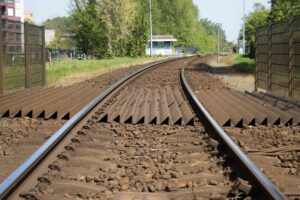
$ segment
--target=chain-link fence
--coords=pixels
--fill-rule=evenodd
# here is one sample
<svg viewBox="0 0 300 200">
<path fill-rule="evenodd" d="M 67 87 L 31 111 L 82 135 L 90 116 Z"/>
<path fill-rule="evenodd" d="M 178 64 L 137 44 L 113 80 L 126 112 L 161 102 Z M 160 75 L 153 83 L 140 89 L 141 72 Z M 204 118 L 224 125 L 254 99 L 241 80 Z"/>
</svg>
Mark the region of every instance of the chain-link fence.
<svg viewBox="0 0 300 200">
<path fill-rule="evenodd" d="M 0 19 L 0 87 L 0 95 L 7 91 L 36 86 L 45 84 L 45 49 L 44 28 L 34 25 L 26 23 L 22 23 L 18 21 L 12 21 L 8 20 Z"/>
<path fill-rule="evenodd" d="M 256 90 L 261 89 L 280 95 L 300 99 L 300 17 L 296 17 L 288 20 L 274 23 L 257 29 L 256 36 L 256 75 L 255 86 Z"/>
<path fill-rule="evenodd" d="M 80 58 L 80 57 L 82 54 L 82 52 L 77 51 L 73 49 L 66 49 L 56 48 L 58 49 L 50 48 L 46 48 L 46 54 L 48 58 L 48 60 L 56 60 L 71 59 L 75 59 Z"/>
</svg>

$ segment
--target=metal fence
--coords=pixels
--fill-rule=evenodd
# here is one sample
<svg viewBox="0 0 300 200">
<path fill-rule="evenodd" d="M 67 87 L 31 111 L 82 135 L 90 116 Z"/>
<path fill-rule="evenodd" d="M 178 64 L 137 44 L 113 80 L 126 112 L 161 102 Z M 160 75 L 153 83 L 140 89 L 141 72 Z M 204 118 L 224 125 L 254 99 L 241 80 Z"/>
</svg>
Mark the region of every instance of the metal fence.
<svg viewBox="0 0 300 200">
<path fill-rule="evenodd" d="M 79 58 L 82 54 L 82 52 L 74 50 L 75 49 L 61 49 L 57 48 L 57 49 L 50 48 L 46 48 L 47 57 L 50 58 L 51 58 L 51 60 L 69 59 L 74 59 Z"/>
<path fill-rule="evenodd" d="M 0 95 L 8 91 L 13 90 L 24 88 L 27 88 L 40 85 L 44 85 L 46 81 L 45 76 L 45 42 L 44 27 L 42 27 L 26 23 L 22 23 L 18 21 L 15 21 L 0 19 L 0 89 Z"/>
<path fill-rule="evenodd" d="M 256 65 L 255 86 L 255 90 L 261 89 L 280 95 L 300 99 L 300 17 L 295 17 L 288 20 L 274 23 L 257 29 L 256 34 Z"/>
</svg>

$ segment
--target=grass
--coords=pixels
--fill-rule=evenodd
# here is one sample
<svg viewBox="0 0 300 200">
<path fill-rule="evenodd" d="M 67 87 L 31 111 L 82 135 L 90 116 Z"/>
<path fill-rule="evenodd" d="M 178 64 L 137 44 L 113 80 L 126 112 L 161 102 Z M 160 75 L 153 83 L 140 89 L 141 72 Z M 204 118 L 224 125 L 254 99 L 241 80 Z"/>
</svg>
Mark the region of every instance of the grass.
<svg viewBox="0 0 300 200">
<path fill-rule="evenodd" d="M 231 65 L 232 67 L 232 68 L 241 73 L 248 74 L 254 74 L 255 72 L 255 60 L 244 56 L 235 54 L 231 56 L 223 58 L 224 59 L 220 61 L 228 65 Z"/>
<path fill-rule="evenodd" d="M 123 67 L 135 65 L 145 63 L 146 61 L 150 61 L 157 60 L 157 58 L 150 58 L 146 57 L 136 58 L 122 57 L 124 58 L 118 58 L 98 60 L 70 60 L 54 61 L 50 64 L 47 64 L 46 68 L 47 84 L 50 85 L 65 77 L 74 75 L 87 74 L 93 74 L 97 75 L 109 70 L 115 69 Z"/>
<path fill-rule="evenodd" d="M 0 119 L 0 128 L 7 127 L 8 125 L 8 124 L 7 120 L 3 119 Z"/>
</svg>

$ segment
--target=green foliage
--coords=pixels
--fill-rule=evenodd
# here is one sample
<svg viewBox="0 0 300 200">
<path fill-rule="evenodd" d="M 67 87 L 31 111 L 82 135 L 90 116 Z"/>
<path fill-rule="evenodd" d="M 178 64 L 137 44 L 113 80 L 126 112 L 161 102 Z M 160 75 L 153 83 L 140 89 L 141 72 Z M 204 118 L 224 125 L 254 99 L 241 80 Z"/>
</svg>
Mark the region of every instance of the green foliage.
<svg viewBox="0 0 300 200">
<path fill-rule="evenodd" d="M 133 57 L 145 55 L 146 46 L 149 38 L 149 0 L 74 0 L 73 8 L 71 10 L 71 21 L 70 32 L 75 33 L 75 39 L 77 48 L 81 49 L 85 53 L 99 58 L 112 57 L 119 57 L 126 56 Z M 152 0 L 153 20 L 153 33 L 158 35 L 171 34 L 179 41 L 174 46 L 188 47 L 192 47 L 196 48 L 203 53 L 215 52 L 217 48 L 217 34 L 218 26 L 207 20 L 199 20 L 198 16 L 199 12 L 198 8 L 194 5 L 192 0 Z M 221 46 L 226 46 L 225 32 L 221 29 Z"/>
<path fill-rule="evenodd" d="M 198 20 L 199 12 L 198 7 L 194 5 L 192 0 L 153 0 L 153 30 L 154 34 L 172 34 L 178 41 L 174 46 L 192 47 L 196 48 L 203 53 L 207 53 L 216 52 L 217 46 L 217 39 L 218 25 L 213 23 L 206 19 L 202 20 Z M 222 46 L 225 42 L 225 33 L 221 28 L 221 41 L 223 41 Z M 148 6 L 148 1 L 144 1 L 144 7 Z"/>
<path fill-rule="evenodd" d="M 72 49 L 74 48 L 74 44 L 73 39 L 68 36 L 69 35 L 69 31 L 70 19 L 67 17 L 58 17 L 51 19 L 47 19 L 43 24 L 47 30 L 48 29 L 55 30 L 55 39 L 51 44 L 46 47 L 50 48 L 55 48 L 68 49 Z"/>
<path fill-rule="evenodd" d="M 247 18 L 246 21 L 245 25 L 246 45 L 247 52 L 249 56 L 249 57 L 253 58 L 255 55 L 255 34 L 257 27 L 259 27 L 264 25 L 268 22 L 269 12 L 271 11 L 265 9 L 261 4 L 256 3 L 254 7 L 254 12 L 250 13 Z M 241 30 L 240 36 L 240 40 L 242 40 L 242 32 Z"/>
<path fill-rule="evenodd" d="M 69 21 L 70 21 L 68 17 L 57 17 L 52 19 L 48 19 L 42 24 L 44 25 L 46 29 L 53 29 L 62 33 L 68 33 L 68 29 Z"/>
<path fill-rule="evenodd" d="M 103 58 L 107 56 L 107 31 L 102 20 L 98 17 L 100 13 L 98 8 L 99 6 L 96 0 L 83 1 L 75 1 L 76 5 L 74 9 L 70 18 L 71 20 L 70 31 L 76 34 L 74 38 L 76 43 L 77 48 L 81 50 L 85 54 L 94 56 L 98 58 Z"/>
<path fill-rule="evenodd" d="M 255 60 L 241 55 L 236 55 L 233 57 L 234 65 L 233 63 L 233 68 L 237 70 L 238 72 L 248 74 L 254 74 L 255 72 Z"/>
<path fill-rule="evenodd" d="M 269 19 L 272 21 L 276 21 L 281 20 L 288 18 L 292 16 L 300 15 L 300 1 L 298 0 L 271 0 L 271 11 Z"/>
</svg>

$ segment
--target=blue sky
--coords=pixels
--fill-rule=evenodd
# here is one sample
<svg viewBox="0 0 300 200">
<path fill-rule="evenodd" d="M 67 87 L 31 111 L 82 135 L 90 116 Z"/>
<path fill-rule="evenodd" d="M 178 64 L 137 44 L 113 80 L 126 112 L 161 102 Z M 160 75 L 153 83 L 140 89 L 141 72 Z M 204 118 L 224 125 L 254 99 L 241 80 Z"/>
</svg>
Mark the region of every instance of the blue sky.
<svg viewBox="0 0 300 200">
<path fill-rule="evenodd" d="M 199 7 L 200 13 L 200 18 L 207 18 L 216 23 L 221 23 L 223 28 L 226 33 L 227 39 L 231 41 L 237 42 L 238 35 L 240 30 L 242 26 L 243 8 L 243 0 L 193 0 L 195 4 Z M 246 13 L 252 12 L 253 5 L 257 2 L 261 3 L 268 8 L 270 8 L 268 1 L 270 0 L 246 0 Z"/>
<path fill-rule="evenodd" d="M 237 41 L 238 34 L 242 24 L 242 4 L 243 0 L 193 0 L 195 4 L 199 7 L 200 13 L 200 18 L 207 18 L 214 22 L 222 24 L 227 36 L 227 39 L 231 41 Z M 60 16 L 64 16 L 68 15 L 69 6 L 71 0 L 25 0 L 25 9 L 32 11 L 35 15 L 35 19 L 38 24 L 49 18 Z M 246 13 L 250 12 L 255 2 L 259 2 L 269 7 L 268 0 L 246 0 Z"/>
</svg>

